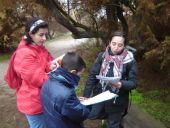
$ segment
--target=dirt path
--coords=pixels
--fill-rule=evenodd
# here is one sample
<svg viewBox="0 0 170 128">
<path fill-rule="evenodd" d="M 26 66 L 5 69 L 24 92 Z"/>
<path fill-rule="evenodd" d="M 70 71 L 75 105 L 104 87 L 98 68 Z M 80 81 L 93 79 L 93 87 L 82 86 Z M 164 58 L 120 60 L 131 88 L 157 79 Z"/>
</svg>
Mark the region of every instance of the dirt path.
<svg viewBox="0 0 170 128">
<path fill-rule="evenodd" d="M 3 79 L 5 73 L 8 65 L 8 61 L 5 61 L 0 63 L 0 128 L 28 128 L 27 123 L 23 114 L 19 113 L 16 108 L 15 95 L 15 94 L 14 90 L 9 89 L 7 85 L 5 83 Z M 125 124 L 125 128 L 166 128 L 160 122 L 154 119 L 147 114 L 143 112 L 138 108 L 135 106 L 133 104 L 128 115 L 125 119 L 124 124 Z M 49 50 L 55 58 L 56 57 L 62 55 L 62 54 L 71 49 L 74 49 L 75 46 L 79 44 L 80 44 L 80 40 L 75 40 L 71 38 L 66 38 L 63 42 L 63 40 L 54 41 L 50 41 L 47 46 Z M 101 126 L 101 121 L 97 120 L 96 121 L 92 121 L 86 120 L 85 123 L 87 128 L 99 128 L 100 124 Z"/>
</svg>

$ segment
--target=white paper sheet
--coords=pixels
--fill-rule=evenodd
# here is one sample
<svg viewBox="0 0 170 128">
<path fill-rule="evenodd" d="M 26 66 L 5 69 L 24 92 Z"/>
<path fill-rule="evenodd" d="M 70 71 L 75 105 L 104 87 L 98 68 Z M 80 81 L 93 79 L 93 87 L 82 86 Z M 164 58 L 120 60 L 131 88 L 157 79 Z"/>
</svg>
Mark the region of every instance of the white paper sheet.
<svg viewBox="0 0 170 128">
<path fill-rule="evenodd" d="M 116 83 L 120 81 L 120 77 L 106 77 L 98 75 L 96 75 L 96 78 L 100 80 L 105 81 L 107 83 L 112 83 L 112 84 Z"/>
<path fill-rule="evenodd" d="M 98 103 L 103 102 L 107 100 L 109 100 L 118 96 L 119 95 L 117 95 L 113 93 L 112 94 L 109 90 L 107 91 L 106 91 L 97 95 L 93 97 L 88 99 L 81 102 L 83 105 L 90 105 Z"/>
</svg>

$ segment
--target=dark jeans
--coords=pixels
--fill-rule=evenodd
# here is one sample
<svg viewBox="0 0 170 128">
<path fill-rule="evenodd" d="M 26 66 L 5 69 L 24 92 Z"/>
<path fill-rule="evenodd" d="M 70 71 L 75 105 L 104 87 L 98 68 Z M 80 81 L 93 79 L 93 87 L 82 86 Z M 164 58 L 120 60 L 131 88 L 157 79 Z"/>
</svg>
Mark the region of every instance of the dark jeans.
<svg viewBox="0 0 170 128">
<path fill-rule="evenodd" d="M 107 125 L 108 128 L 120 128 L 120 125 L 122 117 L 122 112 L 118 112 L 116 113 L 110 113 L 108 114 L 108 118 L 106 119 Z"/>
<path fill-rule="evenodd" d="M 94 120 L 97 119 L 106 119 L 106 115 L 107 117 L 105 110 L 105 105 L 103 101 L 102 103 L 100 103 L 92 105 L 92 108 L 90 114 L 89 113 L 88 119 Z"/>
</svg>

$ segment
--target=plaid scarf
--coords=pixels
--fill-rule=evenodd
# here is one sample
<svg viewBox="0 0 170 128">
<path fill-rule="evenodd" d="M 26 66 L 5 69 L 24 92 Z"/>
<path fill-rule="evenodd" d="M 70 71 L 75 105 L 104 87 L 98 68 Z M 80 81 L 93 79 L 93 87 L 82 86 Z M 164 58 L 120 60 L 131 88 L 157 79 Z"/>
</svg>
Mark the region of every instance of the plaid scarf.
<svg viewBox="0 0 170 128">
<path fill-rule="evenodd" d="M 98 75 L 106 76 L 109 70 L 113 70 L 114 77 L 120 77 L 120 78 L 122 77 L 123 65 L 124 64 L 130 62 L 134 59 L 133 54 L 126 49 L 123 50 L 121 54 L 117 55 L 110 55 L 109 52 L 109 47 L 107 47 L 104 54 L 105 55 L 104 58 L 100 71 L 100 74 Z M 110 69 L 110 63 L 114 63 L 113 69 Z"/>
</svg>

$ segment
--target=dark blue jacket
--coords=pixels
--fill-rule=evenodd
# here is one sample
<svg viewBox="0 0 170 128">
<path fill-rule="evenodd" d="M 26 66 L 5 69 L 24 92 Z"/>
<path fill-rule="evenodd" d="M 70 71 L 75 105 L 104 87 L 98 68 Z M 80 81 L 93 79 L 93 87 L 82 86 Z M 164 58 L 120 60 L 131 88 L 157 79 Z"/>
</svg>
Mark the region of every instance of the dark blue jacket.
<svg viewBox="0 0 170 128">
<path fill-rule="evenodd" d="M 75 92 L 75 88 L 78 84 L 79 78 L 78 76 L 68 72 L 62 68 L 58 68 L 57 70 L 50 74 L 50 78 L 45 83 L 42 88 L 41 93 L 41 99 L 43 107 L 43 109 L 46 119 L 47 128 L 83 128 L 82 122 L 86 119 L 89 113 L 89 109 L 85 107 L 87 106 L 82 105 L 77 97 Z"/>
<path fill-rule="evenodd" d="M 105 103 L 106 112 L 114 112 L 123 111 L 128 107 L 129 99 L 129 93 L 132 89 L 136 88 L 137 84 L 137 65 L 135 60 L 132 61 L 123 65 L 123 69 L 121 83 L 122 81 L 122 87 L 119 89 L 118 98 L 117 98 L 115 103 L 113 103 L 113 100 L 110 100 L 106 102 Z M 103 52 L 99 53 L 98 57 L 95 62 L 89 74 L 88 78 L 86 82 L 86 86 L 85 87 L 83 96 L 88 97 L 90 97 L 93 91 L 94 95 L 96 94 L 94 93 L 100 93 L 98 92 L 102 91 L 101 86 L 98 79 L 96 79 L 96 75 L 98 75 L 100 71 L 101 65 L 104 58 L 102 58 Z"/>
</svg>

